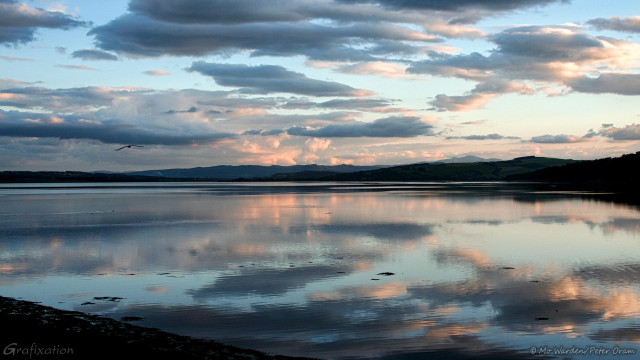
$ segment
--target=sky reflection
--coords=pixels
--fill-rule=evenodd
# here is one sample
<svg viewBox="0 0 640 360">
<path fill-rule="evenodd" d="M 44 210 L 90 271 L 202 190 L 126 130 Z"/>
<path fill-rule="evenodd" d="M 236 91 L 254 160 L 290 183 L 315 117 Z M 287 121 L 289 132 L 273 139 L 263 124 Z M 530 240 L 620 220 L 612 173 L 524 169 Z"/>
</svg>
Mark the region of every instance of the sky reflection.
<svg viewBox="0 0 640 360">
<path fill-rule="evenodd" d="M 358 188 L 327 190 L 327 186 L 290 188 L 229 185 L 232 193 L 224 193 L 224 184 L 212 188 L 202 185 L 149 193 L 119 193 L 117 189 L 68 188 L 64 193 L 0 193 L 5 206 L 0 227 L 0 293 L 62 308 L 99 313 L 110 317 L 141 316 L 139 324 L 278 353 L 336 358 L 406 357 L 432 352 L 460 356 L 484 355 L 497 358 L 528 358 L 530 346 L 612 346 L 618 343 L 635 349 L 640 337 L 639 227 L 640 214 L 632 207 L 565 195 L 552 201 L 546 193 L 543 201 L 535 201 L 535 194 L 498 196 L 452 193 L 426 186 L 422 193 L 416 187 Z M 117 301 L 95 300 L 102 295 L 122 297 Z"/>
</svg>

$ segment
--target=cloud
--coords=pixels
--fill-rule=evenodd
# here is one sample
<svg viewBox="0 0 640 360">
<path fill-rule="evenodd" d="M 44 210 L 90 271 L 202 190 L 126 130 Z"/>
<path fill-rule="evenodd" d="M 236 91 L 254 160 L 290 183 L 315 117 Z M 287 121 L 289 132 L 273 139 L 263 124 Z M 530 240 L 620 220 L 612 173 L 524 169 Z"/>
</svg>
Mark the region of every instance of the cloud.
<svg viewBox="0 0 640 360">
<path fill-rule="evenodd" d="M 218 85 L 241 87 L 241 92 L 250 93 L 265 94 L 278 92 L 317 96 L 364 96 L 373 94 L 367 90 L 356 89 L 340 83 L 311 79 L 302 74 L 288 70 L 283 67 L 274 65 L 265 65 L 255 66 L 228 64 L 217 64 L 200 61 L 192 64 L 188 71 L 194 71 L 213 78 Z"/>
<path fill-rule="evenodd" d="M 587 93 L 612 93 L 624 95 L 640 95 L 640 74 L 634 73 L 604 73 L 595 78 L 584 77 L 570 81 L 569 85 L 576 91 Z"/>
<path fill-rule="evenodd" d="M 143 73 L 150 76 L 167 76 L 171 75 L 168 71 L 162 70 L 146 70 L 148 71 L 144 71 Z"/>
<path fill-rule="evenodd" d="M 308 1 L 300 1 L 298 5 L 289 1 L 281 1 L 277 4 L 266 2 L 257 2 L 249 0 L 235 0 L 231 1 L 217 0 L 204 2 L 195 0 L 174 1 L 170 0 L 132 0 L 129 4 L 129 10 L 135 13 L 144 14 L 152 18 L 169 22 L 184 23 L 218 23 L 233 24 L 255 22 L 266 22 L 299 21 L 310 17 L 304 9 L 303 5 L 313 5 Z"/>
<path fill-rule="evenodd" d="M 0 90 L 3 89 L 7 89 L 24 87 L 32 85 L 36 83 L 37 82 L 28 82 L 5 78 L 0 78 Z"/>
<path fill-rule="evenodd" d="M 105 25 L 93 29 L 88 33 L 94 36 L 98 47 L 104 50 L 113 51 L 131 56 L 157 57 L 164 55 L 189 56 L 200 56 L 213 53 L 224 54 L 249 51 L 254 56 L 290 56 L 303 55 L 312 59 L 351 60 L 371 61 L 376 59 L 368 53 L 370 47 L 361 48 L 363 44 L 373 44 L 379 40 L 432 42 L 440 40 L 435 37 L 400 25 L 368 22 L 342 26 L 330 26 L 312 22 L 290 22 L 276 23 L 260 22 L 229 25 L 223 24 L 186 24 L 160 21 L 136 14 L 126 14 L 115 19 Z M 358 46 L 354 46 L 354 39 L 359 39 Z"/>
<path fill-rule="evenodd" d="M 417 117 L 390 117 L 377 120 L 371 123 L 355 122 L 347 124 L 333 125 L 328 125 L 320 128 L 298 127 L 292 127 L 287 130 L 288 135 L 330 138 L 335 137 L 380 137 L 384 138 L 389 137 L 414 137 L 422 135 L 433 135 L 432 130 L 433 126 L 423 122 Z"/>
<path fill-rule="evenodd" d="M 386 7 L 397 9 L 400 8 L 404 9 L 421 10 L 459 11 L 470 9 L 475 9 L 495 11 L 507 11 L 537 6 L 543 6 L 558 2 L 568 3 L 568 0 L 474 0 L 443 1 L 437 0 L 347 0 L 340 0 L 340 2 L 349 3 L 376 2 Z"/>
<path fill-rule="evenodd" d="M 582 142 L 593 141 L 593 139 L 588 137 L 583 137 L 568 135 L 560 134 L 562 135 L 544 135 L 532 137 L 529 141 L 533 143 L 550 144 L 558 144 L 575 143 Z"/>
<path fill-rule="evenodd" d="M 81 139 L 94 140 L 109 144 L 172 145 L 187 145 L 213 143 L 225 139 L 235 138 L 236 135 L 228 133 L 220 133 L 176 134 L 172 132 L 156 132 L 142 129 L 130 124 L 112 120 L 108 121 L 99 121 L 95 119 L 74 116 L 50 115 L 38 113 L 30 113 L 15 111 L 0 111 L 3 121 L 0 125 L 0 132 L 3 136 L 69 139 Z"/>
<path fill-rule="evenodd" d="M 445 94 L 440 94 L 436 95 L 435 99 L 429 102 L 433 107 L 439 111 L 468 111 L 481 108 L 492 98 L 496 96 L 492 94 L 476 94 L 478 93 L 461 96 L 449 96 Z"/>
<path fill-rule="evenodd" d="M 446 137 L 447 140 L 452 139 L 476 140 L 515 140 L 520 139 L 519 137 L 511 136 L 505 136 L 495 133 L 491 133 L 493 134 L 482 135 L 478 135 L 458 136 L 452 136 Z"/>
<path fill-rule="evenodd" d="M 587 24 L 601 30 L 612 30 L 624 32 L 640 33 L 640 16 L 626 17 L 619 17 L 615 17 L 607 18 L 600 18 L 594 19 L 587 21 Z"/>
<path fill-rule="evenodd" d="M 79 58 L 85 60 L 105 60 L 114 61 L 118 60 L 118 57 L 110 53 L 99 50 L 91 49 L 84 49 L 78 50 L 73 52 L 71 56 L 74 58 Z"/>
<path fill-rule="evenodd" d="M 305 141 L 305 151 L 312 153 L 314 153 L 328 149 L 332 142 L 332 141 L 328 139 L 310 138 L 306 140 Z"/>
<path fill-rule="evenodd" d="M 93 108 L 110 105 L 112 101 L 123 89 L 117 88 L 95 87 L 74 88 L 60 89 L 49 89 L 41 87 L 28 86 L 29 84 L 10 84 L 8 85 L 20 85 L 20 87 L 10 87 L 0 91 L 0 105 L 9 106 L 26 109 L 69 111 L 87 111 Z"/>
<path fill-rule="evenodd" d="M 478 83 L 476 86 L 469 94 L 460 96 L 449 96 L 445 94 L 438 94 L 435 99 L 429 102 L 433 107 L 439 111 L 468 111 L 481 108 L 492 98 L 505 93 L 533 94 L 534 93 L 527 84 L 520 83 L 498 78 L 491 78 Z"/>
<path fill-rule="evenodd" d="M 640 140 L 640 125 L 632 124 L 621 128 L 614 127 L 610 126 L 602 128 L 599 134 L 605 137 L 611 138 L 613 140 L 619 141 Z"/>
<path fill-rule="evenodd" d="M 189 109 L 185 110 L 169 110 L 163 113 L 166 114 L 171 115 L 179 113 L 195 113 L 199 111 L 200 110 L 196 107 L 190 107 Z"/>
<path fill-rule="evenodd" d="M 368 62 L 346 65 L 338 67 L 339 72 L 350 74 L 367 75 L 375 75 L 390 78 L 403 78 L 408 77 L 406 74 L 406 67 L 386 62 L 376 61 L 378 62 Z"/>
<path fill-rule="evenodd" d="M 481 125 L 486 123 L 488 121 L 486 120 L 477 120 L 473 121 L 469 121 L 461 123 L 463 125 Z"/>
<path fill-rule="evenodd" d="M 74 70 L 84 70 L 99 71 L 98 69 L 84 65 L 79 65 L 61 64 L 57 64 L 56 67 L 59 67 Z"/>
<path fill-rule="evenodd" d="M 44 10 L 39 8 L 33 8 L 22 2 L 18 2 L 14 0 L 4 0 L 0 2 L 0 24 L 2 24 L 0 35 L 0 44 L 23 44 L 34 40 L 36 29 L 42 27 L 49 28 L 68 29 L 76 27 L 86 26 L 87 23 L 77 20 L 61 12 Z"/>
<path fill-rule="evenodd" d="M 635 70 L 640 59 L 640 44 L 606 37 L 596 37 L 583 33 L 581 29 L 574 26 L 522 26 L 508 29 L 487 38 L 497 46 L 486 55 L 475 53 L 456 55 L 428 51 L 429 59 L 411 63 L 406 72 L 445 77 L 455 77 L 476 82 L 476 87 L 465 95 L 454 95 L 440 94 L 430 103 L 438 110 L 463 111 L 481 108 L 489 99 L 507 93 L 530 94 L 541 92 L 550 95 L 567 93 L 549 90 L 559 88 L 588 93 L 611 93 L 627 95 L 639 95 L 640 75 L 634 72 L 622 72 L 626 70 Z"/>
<path fill-rule="evenodd" d="M 0 59 L 6 60 L 9 61 L 25 61 L 27 62 L 34 61 L 34 59 L 28 58 L 16 57 L 10 56 L 6 56 L 0 55 Z"/>
<path fill-rule="evenodd" d="M 307 100 L 296 99 L 292 99 L 281 105 L 279 107 L 287 109 L 335 109 L 352 110 L 383 113 L 411 111 L 410 109 L 404 108 L 393 107 L 391 100 L 385 99 L 363 98 L 357 98 L 353 99 L 335 99 L 323 102 L 315 102 Z"/>
</svg>

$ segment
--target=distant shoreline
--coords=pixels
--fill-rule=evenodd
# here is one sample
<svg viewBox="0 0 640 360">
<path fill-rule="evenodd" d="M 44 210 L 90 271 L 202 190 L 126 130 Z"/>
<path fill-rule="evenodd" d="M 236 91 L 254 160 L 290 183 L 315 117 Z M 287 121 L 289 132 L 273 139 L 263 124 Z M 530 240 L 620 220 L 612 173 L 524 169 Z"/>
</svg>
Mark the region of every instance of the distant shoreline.
<svg viewBox="0 0 640 360">
<path fill-rule="evenodd" d="M 156 329 L 142 327 L 100 316 L 74 311 L 68 311 L 46 306 L 33 302 L 0 296 L 0 319 L 5 335 L 0 343 L 5 355 L 13 355 L 12 358 L 67 358 L 116 359 L 120 357 L 128 358 L 179 359 L 212 359 L 301 360 L 309 358 L 270 355 L 262 352 L 225 345 L 216 341 L 199 339 L 173 334 Z"/>
</svg>

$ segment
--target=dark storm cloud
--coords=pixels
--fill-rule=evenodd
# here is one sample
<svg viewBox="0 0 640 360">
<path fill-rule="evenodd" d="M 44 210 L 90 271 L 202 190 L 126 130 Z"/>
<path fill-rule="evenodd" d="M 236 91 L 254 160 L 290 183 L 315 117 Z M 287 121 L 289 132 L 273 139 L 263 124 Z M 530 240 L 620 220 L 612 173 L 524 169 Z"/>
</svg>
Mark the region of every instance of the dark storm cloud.
<svg viewBox="0 0 640 360">
<path fill-rule="evenodd" d="M 513 140 L 520 139 L 519 137 L 511 136 L 505 136 L 495 133 L 492 134 L 482 135 L 455 136 L 451 136 L 446 138 L 447 139 L 454 139 L 475 140 Z"/>
<path fill-rule="evenodd" d="M 214 53 L 225 53 L 250 50 L 253 55 L 289 56 L 304 55 L 312 59 L 353 60 L 365 61 L 374 59 L 361 45 L 383 39 L 399 41 L 440 41 L 434 37 L 403 26 L 385 23 L 359 23 L 337 27 L 308 22 L 253 23 L 229 25 L 219 24 L 186 24 L 165 22 L 134 14 L 126 14 L 115 19 L 105 25 L 92 29 L 89 34 L 95 36 L 97 46 L 104 50 L 115 51 L 131 55 L 156 57 L 166 55 L 188 56 L 193 55 L 198 56 Z M 359 46 L 354 48 L 354 41 Z"/>
<path fill-rule="evenodd" d="M 235 138 L 236 135 L 228 133 L 216 133 L 182 134 L 154 132 L 116 121 L 99 121 L 78 116 L 62 116 L 46 115 L 39 113 L 29 113 L 14 111 L 5 112 L 0 110 L 0 117 L 3 121 L 0 125 L 0 134 L 4 136 L 19 137 L 45 137 L 63 139 L 85 139 L 99 141 L 103 143 L 116 144 L 167 145 L 188 145 L 208 143 L 213 143 L 222 139 Z"/>
<path fill-rule="evenodd" d="M 36 30 L 41 27 L 50 28 L 69 29 L 75 27 L 86 26 L 87 23 L 77 20 L 63 13 L 54 11 L 49 11 L 38 8 L 31 8 L 27 4 L 13 0 L 0 0 L 0 44 L 15 44 L 26 43 L 34 40 Z"/>
<path fill-rule="evenodd" d="M 640 19 L 639 15 L 634 17 L 622 17 L 600 18 L 590 20 L 586 23 L 598 29 L 603 30 L 612 30 L 624 32 L 640 33 Z"/>
<path fill-rule="evenodd" d="M 79 58 L 85 60 L 106 60 L 113 61 L 118 60 L 118 57 L 112 54 L 100 50 L 90 49 L 83 49 L 72 52 L 72 58 Z"/>
<path fill-rule="evenodd" d="M 300 73 L 290 71 L 281 66 L 271 65 L 252 66 L 244 65 L 207 63 L 200 61 L 192 64 L 188 71 L 194 71 L 213 78 L 218 85 L 241 87 L 241 92 L 263 94 L 278 92 L 317 96 L 356 96 L 369 95 L 369 91 L 356 89 L 340 83 L 311 79 Z"/>
<path fill-rule="evenodd" d="M 358 122 L 354 122 L 346 124 L 334 124 L 319 128 L 314 128 L 292 127 L 287 130 L 288 135 L 322 137 L 414 137 L 422 135 L 433 135 L 433 126 L 425 123 L 417 117 L 387 117 L 370 123 Z"/>
</svg>

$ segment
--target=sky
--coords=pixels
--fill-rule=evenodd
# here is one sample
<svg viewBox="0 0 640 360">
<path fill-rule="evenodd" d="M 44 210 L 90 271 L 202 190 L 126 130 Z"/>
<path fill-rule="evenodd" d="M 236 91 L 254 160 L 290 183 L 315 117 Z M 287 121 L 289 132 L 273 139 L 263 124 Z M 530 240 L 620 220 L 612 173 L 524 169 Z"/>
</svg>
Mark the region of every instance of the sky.
<svg viewBox="0 0 640 360">
<path fill-rule="evenodd" d="M 530 155 L 590 160 L 640 151 L 640 6 L 633 0 L 345 0 L 114 0 L 106 2 L 71 0 L 0 0 L 0 170 L 44 170 L 117 171 L 221 165 L 372 164 L 385 165 L 415 163 L 468 155 L 504 159 Z M 131 144 L 143 146 L 114 151 L 120 147 Z"/>
</svg>

